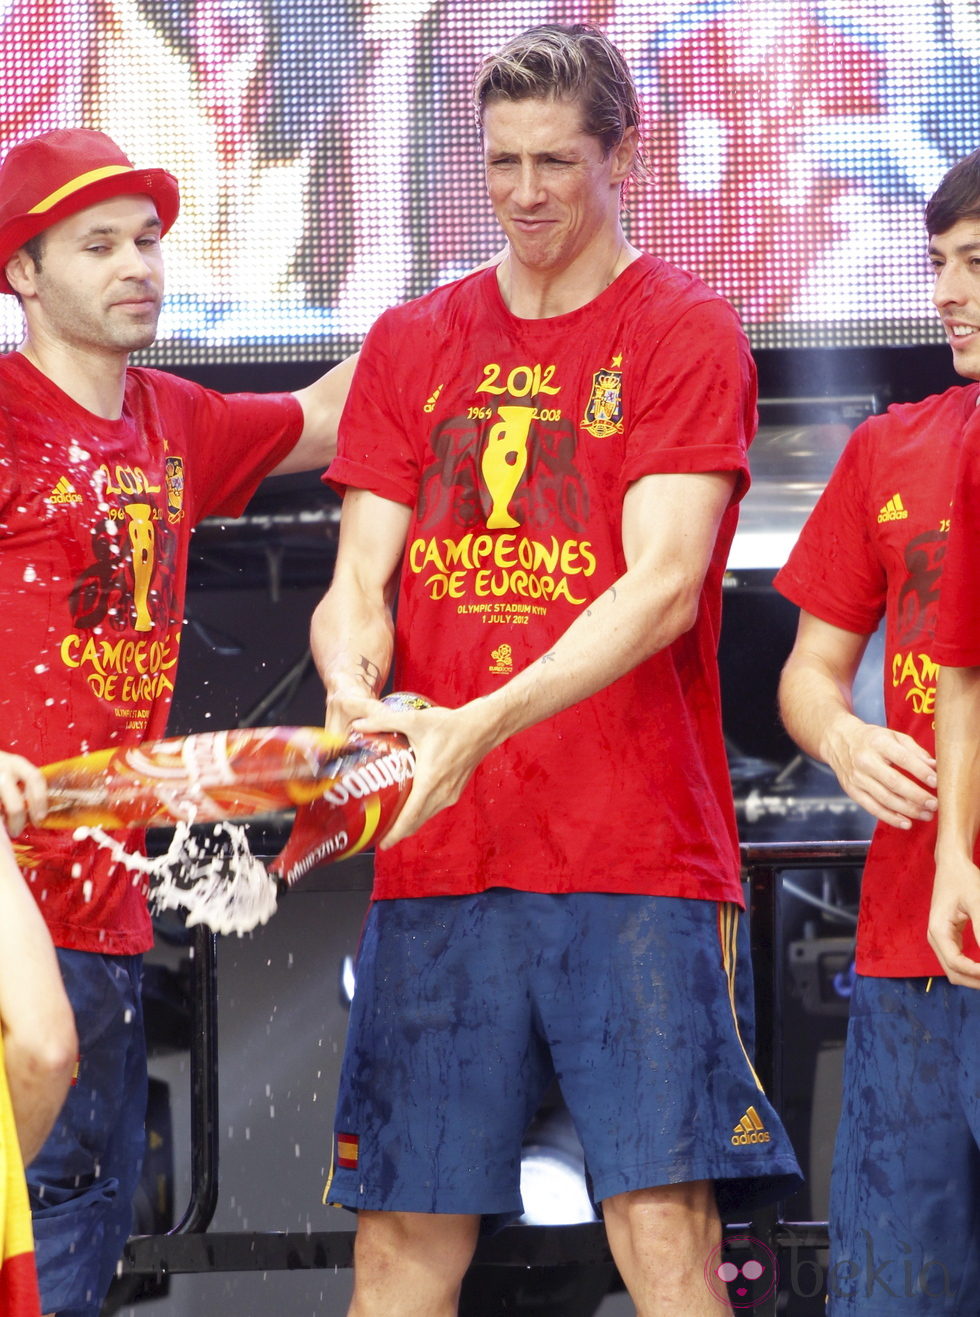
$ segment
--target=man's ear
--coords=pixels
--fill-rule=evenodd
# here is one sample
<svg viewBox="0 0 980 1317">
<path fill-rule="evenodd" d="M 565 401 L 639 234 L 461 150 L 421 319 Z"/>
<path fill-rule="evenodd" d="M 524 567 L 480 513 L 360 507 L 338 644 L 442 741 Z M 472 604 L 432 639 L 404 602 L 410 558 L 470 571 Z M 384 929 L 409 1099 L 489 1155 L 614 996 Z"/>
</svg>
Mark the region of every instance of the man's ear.
<svg viewBox="0 0 980 1317">
<path fill-rule="evenodd" d="M 623 183 L 633 170 L 639 144 L 638 132 L 635 126 L 630 126 L 624 133 L 619 143 L 613 150 L 613 183 Z"/>
<path fill-rule="evenodd" d="M 33 295 L 36 281 L 35 275 L 36 269 L 34 261 L 24 248 L 19 248 L 10 258 L 6 264 L 5 271 L 10 286 L 21 297 Z"/>
</svg>

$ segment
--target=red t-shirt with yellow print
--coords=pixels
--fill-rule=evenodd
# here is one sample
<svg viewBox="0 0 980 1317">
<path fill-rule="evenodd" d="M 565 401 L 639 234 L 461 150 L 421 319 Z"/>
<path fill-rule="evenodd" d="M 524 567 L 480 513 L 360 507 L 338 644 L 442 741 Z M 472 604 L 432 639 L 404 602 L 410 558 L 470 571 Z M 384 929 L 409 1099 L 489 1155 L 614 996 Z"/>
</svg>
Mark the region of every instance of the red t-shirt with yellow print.
<svg viewBox="0 0 980 1317">
<path fill-rule="evenodd" d="M 365 489 L 413 508 L 397 601 L 395 685 L 452 708 L 495 689 L 538 658 L 626 570 L 620 529 L 624 495 L 632 482 L 647 474 L 736 471 L 737 493 L 723 520 L 693 629 L 599 693 L 509 740 L 482 761 L 459 802 L 376 862 L 375 897 L 470 893 L 498 885 L 522 890 L 640 892 L 740 901 L 736 831 L 720 719 L 716 657 L 722 573 L 748 475 L 746 450 L 755 426 L 755 374 L 745 339 L 732 308 L 697 280 L 647 255 L 636 260 L 595 300 L 570 314 L 532 321 L 513 317 L 501 298 L 494 270 L 481 271 L 382 316 L 366 339 L 342 422 L 338 455 L 326 477 L 336 486 Z"/>
<path fill-rule="evenodd" d="M 112 745 L 132 745 L 164 734 L 171 701 L 183 621 L 188 551 L 192 527 L 208 514 L 239 515 L 261 478 L 290 450 L 302 427 L 302 409 L 290 395 L 221 395 L 160 371 L 129 370 L 122 418 L 107 421 L 80 407 L 17 352 L 0 359 L 0 651 L 4 679 L 0 689 L 0 747 L 42 764 Z M 113 954 L 134 954 L 152 944 L 144 895 L 130 874 L 92 841 L 76 842 L 70 832 L 28 828 L 14 841 L 19 860 L 57 946 Z"/>
<path fill-rule="evenodd" d="M 776 587 L 798 606 L 836 627 L 862 635 L 872 634 L 885 616 L 884 700 L 887 726 L 907 734 L 931 754 L 935 748 L 935 701 L 938 660 L 935 635 L 958 452 L 968 436 L 980 426 L 977 410 L 978 385 L 959 386 L 919 403 L 894 406 L 860 426 L 852 436 L 786 564 L 776 578 Z M 937 975 L 943 972 L 926 939 L 933 875 L 936 822 L 914 821 L 909 831 L 877 824 L 862 881 L 857 944 L 857 969 L 865 975 L 892 977 Z"/>
</svg>

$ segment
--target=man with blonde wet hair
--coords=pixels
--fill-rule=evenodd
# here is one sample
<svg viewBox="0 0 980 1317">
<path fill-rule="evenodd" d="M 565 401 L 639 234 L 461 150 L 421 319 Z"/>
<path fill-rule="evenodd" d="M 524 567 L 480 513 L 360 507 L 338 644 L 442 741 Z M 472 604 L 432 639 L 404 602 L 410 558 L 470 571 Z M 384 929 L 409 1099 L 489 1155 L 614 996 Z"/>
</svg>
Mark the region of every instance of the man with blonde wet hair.
<svg viewBox="0 0 980 1317">
<path fill-rule="evenodd" d="M 474 100 L 481 127 L 487 107 L 495 101 L 517 101 L 529 99 L 573 101 L 577 104 L 581 131 L 598 140 L 604 158 L 609 156 L 631 130 L 636 135 L 631 171 L 633 179 L 645 175 L 639 131 L 641 118 L 640 103 L 630 70 L 617 48 L 598 30 L 583 27 L 565 32 L 555 27 L 542 27 L 513 38 L 481 66 L 474 83 Z"/>
<path fill-rule="evenodd" d="M 721 1214 L 746 1212 L 798 1183 L 796 1160 L 749 1063 L 751 1026 L 737 840 L 720 720 L 716 660 L 722 571 L 748 477 L 746 450 L 755 425 L 755 371 L 734 311 L 699 281 L 630 246 L 621 226 L 622 189 L 638 167 L 636 95 L 621 56 L 594 28 L 533 28 L 486 61 L 476 81 L 488 194 L 508 242 L 499 262 L 381 317 L 366 340 L 328 478 L 345 496 L 334 582 L 314 616 L 312 645 L 327 691 L 329 728 L 400 729 L 417 750 L 417 774 L 408 803 L 376 860 L 374 898 L 362 942 L 334 1132 L 333 1172 L 326 1200 L 359 1211 L 352 1317 L 451 1317 L 478 1235 L 520 1215 L 520 1142 L 546 1088 L 557 1079 L 578 1131 L 617 1265 L 642 1317 L 718 1317 L 725 1288 L 710 1266 L 721 1241 Z M 392 665 L 396 687 L 426 694 L 436 707 L 396 714 L 377 703 Z"/>
</svg>

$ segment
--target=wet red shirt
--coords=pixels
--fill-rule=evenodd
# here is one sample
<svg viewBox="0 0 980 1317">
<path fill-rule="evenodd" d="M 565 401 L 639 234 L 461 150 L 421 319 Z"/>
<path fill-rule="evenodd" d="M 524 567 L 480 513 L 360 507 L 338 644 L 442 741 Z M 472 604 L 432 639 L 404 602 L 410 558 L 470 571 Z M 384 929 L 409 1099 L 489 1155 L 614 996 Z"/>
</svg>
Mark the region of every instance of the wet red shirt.
<svg viewBox="0 0 980 1317">
<path fill-rule="evenodd" d="M 303 424 L 300 406 L 290 395 L 221 395 L 162 372 L 133 368 L 128 373 L 123 416 L 117 420 L 100 419 L 76 404 L 18 353 L 0 359 L 0 644 L 4 676 L 0 694 L 0 745 L 40 765 L 115 744 L 133 744 L 165 734 L 182 630 L 189 539 L 194 524 L 210 514 L 239 515 L 260 480 L 290 450 Z M 74 842 L 71 833 L 29 829 L 14 841 L 18 856 L 57 946 L 124 955 L 144 950 L 153 942 L 146 904 L 138 883 L 91 841 Z"/>
<path fill-rule="evenodd" d="M 494 271 L 479 272 L 382 317 L 365 342 L 341 428 L 339 454 L 327 475 L 334 484 L 365 489 L 413 508 L 398 596 L 395 685 L 452 708 L 494 690 L 539 657 L 626 570 L 620 529 L 624 495 L 631 483 L 650 473 L 739 472 L 739 495 L 748 485 L 746 450 L 755 425 L 755 374 L 745 340 L 732 308 L 700 282 L 652 257 L 641 257 L 591 303 L 569 314 L 536 321 L 514 318 L 500 296 Z M 716 656 L 722 573 L 737 517 L 737 497 L 724 516 L 693 629 L 587 700 L 508 740 L 483 760 L 458 802 L 394 849 L 376 856 L 376 897 L 468 893 L 499 885 L 523 890 L 641 892 L 740 901 L 737 837 L 720 720 Z"/>
<path fill-rule="evenodd" d="M 884 415 L 871 418 L 855 431 L 788 561 L 776 578 L 776 587 L 801 608 L 835 626 L 863 635 L 873 633 L 882 617 L 886 618 L 884 696 L 887 723 L 933 754 L 937 653 L 935 634 L 957 456 L 967 437 L 978 433 L 977 384 L 952 389 L 917 404 L 894 406 Z M 925 938 L 933 880 L 936 822 L 914 822 L 908 832 L 881 824 L 876 827 L 863 877 L 857 943 L 857 969 L 864 974 L 880 976 L 933 975 L 943 973 Z"/>
</svg>

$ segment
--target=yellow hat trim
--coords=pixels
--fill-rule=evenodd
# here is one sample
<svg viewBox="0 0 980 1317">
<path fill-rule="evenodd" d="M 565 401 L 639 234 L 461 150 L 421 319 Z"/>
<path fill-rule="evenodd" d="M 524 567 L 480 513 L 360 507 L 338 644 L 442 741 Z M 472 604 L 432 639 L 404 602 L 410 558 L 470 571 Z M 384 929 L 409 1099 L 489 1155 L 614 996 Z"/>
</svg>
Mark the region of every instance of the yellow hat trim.
<svg viewBox="0 0 980 1317">
<path fill-rule="evenodd" d="M 99 168 L 78 176 L 49 195 L 30 209 L 27 213 L 32 214 L 43 213 L 56 205 L 63 199 L 90 184 L 111 176 L 123 173 L 136 173 L 130 166 L 120 165 L 112 165 Z"/>
</svg>

